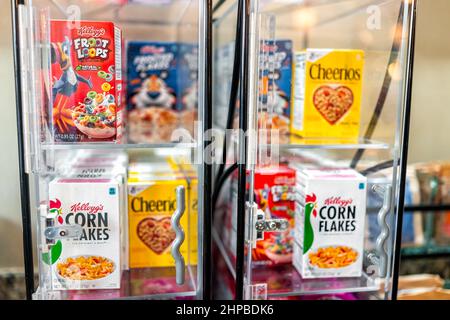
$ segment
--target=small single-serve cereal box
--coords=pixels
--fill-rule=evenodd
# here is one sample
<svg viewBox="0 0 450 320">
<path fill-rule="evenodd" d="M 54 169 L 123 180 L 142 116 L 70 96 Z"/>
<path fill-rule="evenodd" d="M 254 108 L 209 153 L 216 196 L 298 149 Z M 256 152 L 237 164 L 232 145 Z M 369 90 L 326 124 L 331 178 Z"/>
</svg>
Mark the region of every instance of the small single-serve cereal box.
<svg viewBox="0 0 450 320">
<path fill-rule="evenodd" d="M 308 49 L 304 52 L 294 54 L 294 62 L 295 68 L 293 86 L 293 94 L 291 116 L 291 132 L 306 138 L 357 138 L 359 134 L 361 101 L 364 61 L 364 52 L 360 50 L 314 49 Z"/>
<path fill-rule="evenodd" d="M 291 113 L 292 62 L 292 40 L 276 40 L 274 41 L 262 41 L 260 51 L 260 102 L 265 113 L 260 115 L 260 128 L 269 130 L 272 129 L 279 130 L 281 135 L 289 132 L 289 125 Z M 271 123 L 265 120 L 271 118 Z"/>
<path fill-rule="evenodd" d="M 187 179 L 182 172 L 172 172 L 172 175 L 166 174 L 155 175 L 135 172 L 128 180 L 129 263 L 131 268 L 168 267 L 175 267 L 175 261 L 171 253 L 171 246 L 176 236 L 171 223 L 172 216 L 177 209 L 176 190 L 178 186 L 185 186 L 185 211 L 181 217 L 180 224 L 185 233 L 185 240 L 181 246 L 180 251 L 186 262 L 192 265 L 197 263 L 197 232 L 194 236 L 191 231 L 198 230 L 194 226 L 197 222 L 197 193 L 191 192 L 197 187 L 196 182 L 191 182 L 192 178 Z"/>
<path fill-rule="evenodd" d="M 296 171 L 284 165 L 279 166 L 265 167 L 256 168 L 254 179 L 254 186 L 255 202 L 260 210 L 264 212 L 265 219 L 284 219 L 289 222 L 289 226 L 287 230 L 282 232 L 264 232 L 264 239 L 257 241 L 256 247 L 252 251 L 252 257 L 254 265 L 260 265 L 271 266 L 291 263 L 293 254 L 293 235 L 295 204 L 295 179 Z M 230 246 L 234 246 L 236 234 L 235 230 L 236 222 L 236 207 L 230 213 L 231 224 L 226 223 L 225 227 L 229 227 L 230 242 Z M 233 190 L 233 197 L 232 202 L 235 207 L 237 203 L 237 190 Z M 233 188 L 236 188 L 236 184 L 233 184 Z M 232 248 L 229 248 L 232 253 Z"/>
<path fill-rule="evenodd" d="M 93 179 L 57 178 L 49 183 L 49 213 L 54 220 L 54 227 L 63 227 L 77 225 L 81 226 L 81 235 L 77 238 L 61 238 L 54 243 L 49 252 L 42 255 L 43 262 L 52 266 L 52 289 L 57 290 L 90 289 L 115 289 L 120 288 L 121 270 L 120 196 L 120 184 L 114 179 Z"/>
<path fill-rule="evenodd" d="M 51 58 L 51 100 L 52 104 L 48 113 L 49 122 L 56 142 L 64 142 L 119 141 L 122 137 L 123 118 L 121 104 L 122 79 L 121 30 L 111 22 L 52 20 L 50 24 Z"/>
<path fill-rule="evenodd" d="M 361 276 L 362 272 L 364 241 L 364 233 L 366 206 L 366 178 L 354 170 L 348 169 L 305 169 L 297 171 L 295 228 L 294 233 L 295 237 L 293 265 L 304 278 L 349 277 L 356 277 Z"/>
<path fill-rule="evenodd" d="M 191 136 L 194 136 L 194 126 L 197 119 L 198 99 L 198 44 L 183 43 L 179 43 L 178 75 L 178 104 L 177 109 L 179 112 L 179 127 L 187 130 Z"/>
<path fill-rule="evenodd" d="M 127 92 L 128 126 L 129 137 L 132 142 L 167 142 L 171 140 L 172 133 L 179 125 L 178 105 L 178 80 L 177 73 L 179 53 L 179 44 L 174 42 L 151 42 L 129 41 L 127 47 Z"/>
</svg>

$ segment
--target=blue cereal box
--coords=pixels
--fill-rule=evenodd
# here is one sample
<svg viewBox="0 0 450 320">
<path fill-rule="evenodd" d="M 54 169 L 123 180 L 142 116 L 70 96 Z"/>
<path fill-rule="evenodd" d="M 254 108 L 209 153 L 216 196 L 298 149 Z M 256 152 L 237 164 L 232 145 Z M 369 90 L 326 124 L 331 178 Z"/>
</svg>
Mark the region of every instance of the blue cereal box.
<svg viewBox="0 0 450 320">
<path fill-rule="evenodd" d="M 194 134 L 194 123 L 197 119 L 198 97 L 198 45 L 190 43 L 180 43 L 179 46 L 178 73 L 178 101 L 177 108 L 179 112 L 180 127 L 188 130 L 191 136 Z"/>
<path fill-rule="evenodd" d="M 134 143 L 145 142 L 149 143 L 160 142 L 167 142 L 171 140 L 172 132 L 178 127 L 179 121 L 177 92 L 178 94 L 178 79 L 177 75 L 179 48 L 178 43 L 162 42 L 152 42 L 130 41 L 127 47 L 127 92 L 128 126 L 129 139 Z"/>
<path fill-rule="evenodd" d="M 280 134 L 287 134 L 289 131 L 291 96 L 292 70 L 292 40 L 273 40 L 271 41 L 265 41 L 261 42 L 260 57 L 260 102 L 263 108 L 268 114 L 272 116 L 272 122 L 271 127 L 265 129 L 276 129 L 280 130 Z"/>
</svg>

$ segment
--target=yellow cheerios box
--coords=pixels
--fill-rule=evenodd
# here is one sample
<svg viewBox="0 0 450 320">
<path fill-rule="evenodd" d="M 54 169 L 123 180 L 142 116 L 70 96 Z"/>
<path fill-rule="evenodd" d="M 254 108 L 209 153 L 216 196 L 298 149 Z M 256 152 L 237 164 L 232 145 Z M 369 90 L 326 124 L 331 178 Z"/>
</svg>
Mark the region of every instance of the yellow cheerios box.
<svg viewBox="0 0 450 320">
<path fill-rule="evenodd" d="M 295 70 L 294 75 L 291 120 L 291 132 L 306 138 L 357 138 L 359 134 L 361 101 L 364 61 L 364 51 L 358 50 L 324 49 L 308 49 L 303 52 L 296 53 L 294 59 Z"/>
<path fill-rule="evenodd" d="M 172 215 L 176 209 L 176 188 L 183 185 L 186 189 L 186 210 L 180 221 L 181 226 L 186 234 L 186 239 L 183 243 L 180 250 L 185 259 L 186 263 L 197 264 L 197 245 L 192 244 L 191 230 L 189 212 L 189 186 L 185 178 L 181 178 L 176 175 L 172 177 L 166 176 L 153 176 L 146 175 L 140 179 L 136 177 L 129 179 L 128 184 L 128 204 L 129 226 L 129 262 L 131 268 L 162 267 L 170 267 L 176 265 L 171 253 L 171 246 L 176 236 L 171 224 L 171 219 Z"/>
</svg>

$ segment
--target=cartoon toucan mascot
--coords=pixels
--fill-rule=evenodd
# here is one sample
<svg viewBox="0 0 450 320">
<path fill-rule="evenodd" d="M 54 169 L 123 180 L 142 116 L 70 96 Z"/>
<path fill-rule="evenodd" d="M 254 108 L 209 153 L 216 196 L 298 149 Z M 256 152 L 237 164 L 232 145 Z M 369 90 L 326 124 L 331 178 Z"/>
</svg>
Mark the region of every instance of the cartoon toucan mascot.
<svg viewBox="0 0 450 320">
<path fill-rule="evenodd" d="M 91 78 L 87 79 L 77 74 L 73 68 L 71 59 L 70 42 L 69 38 L 66 36 L 64 41 L 59 43 L 52 43 L 51 50 L 51 60 L 52 64 L 57 63 L 59 64 L 62 71 L 62 76 L 53 84 L 52 92 L 53 102 L 58 94 L 60 94 L 69 97 L 76 92 L 78 88 L 79 82 L 85 82 L 92 90 L 92 85 Z"/>
</svg>

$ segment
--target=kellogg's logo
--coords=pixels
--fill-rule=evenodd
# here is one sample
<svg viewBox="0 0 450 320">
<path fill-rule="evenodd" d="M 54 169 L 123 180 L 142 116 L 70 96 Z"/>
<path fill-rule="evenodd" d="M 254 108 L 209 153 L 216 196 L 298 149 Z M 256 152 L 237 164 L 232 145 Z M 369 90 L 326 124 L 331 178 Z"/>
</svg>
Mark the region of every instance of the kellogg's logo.
<svg viewBox="0 0 450 320">
<path fill-rule="evenodd" d="M 76 203 L 72 205 L 70 210 L 73 212 L 83 212 L 83 211 L 90 214 L 95 214 L 103 211 L 103 205 L 91 205 L 88 203 Z"/>
<path fill-rule="evenodd" d="M 140 52 L 142 54 L 161 54 L 165 52 L 165 48 L 163 47 L 158 47 L 150 45 L 145 46 L 141 47 Z"/>
<path fill-rule="evenodd" d="M 83 26 L 78 29 L 78 36 L 83 37 L 100 37 L 104 35 L 106 31 L 104 30 L 106 29 L 102 28 L 96 29 L 95 27 L 91 26 Z"/>
<path fill-rule="evenodd" d="M 261 46 L 261 50 L 264 52 L 276 52 L 278 50 L 278 46 L 275 44 L 271 44 L 263 43 Z"/>
</svg>

